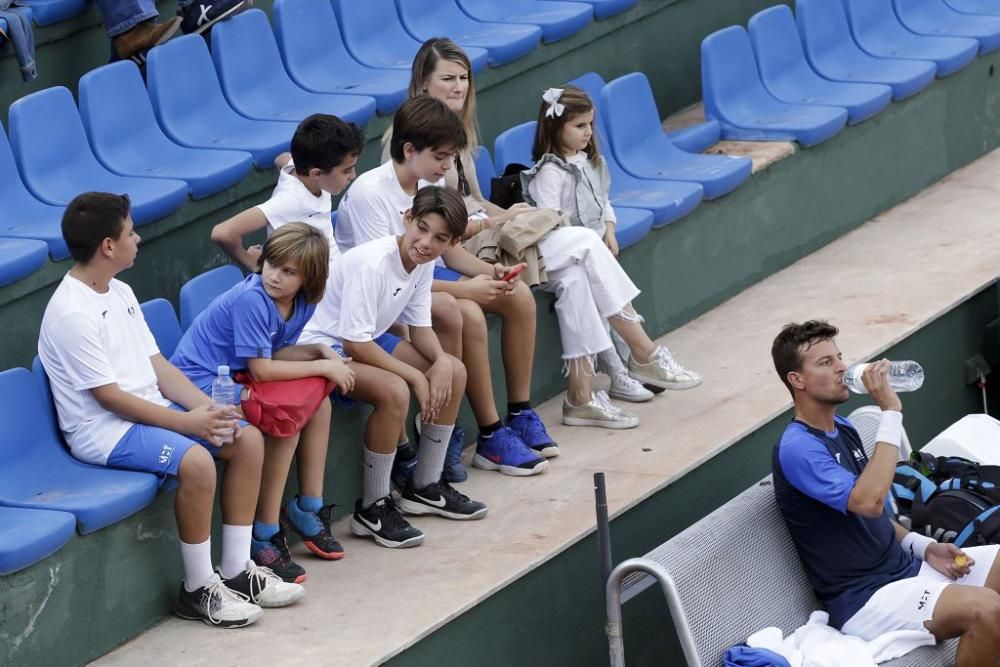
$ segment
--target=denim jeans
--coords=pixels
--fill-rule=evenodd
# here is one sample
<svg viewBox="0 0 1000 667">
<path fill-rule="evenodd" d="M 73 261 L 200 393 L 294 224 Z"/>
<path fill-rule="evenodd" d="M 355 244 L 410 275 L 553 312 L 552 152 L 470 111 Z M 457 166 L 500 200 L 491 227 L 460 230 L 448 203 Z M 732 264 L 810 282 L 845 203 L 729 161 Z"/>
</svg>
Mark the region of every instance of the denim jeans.
<svg viewBox="0 0 1000 667">
<path fill-rule="evenodd" d="M 159 13 L 153 0 L 97 0 L 97 4 L 109 37 L 114 37 L 130 30 L 141 22 L 157 17 Z"/>
</svg>

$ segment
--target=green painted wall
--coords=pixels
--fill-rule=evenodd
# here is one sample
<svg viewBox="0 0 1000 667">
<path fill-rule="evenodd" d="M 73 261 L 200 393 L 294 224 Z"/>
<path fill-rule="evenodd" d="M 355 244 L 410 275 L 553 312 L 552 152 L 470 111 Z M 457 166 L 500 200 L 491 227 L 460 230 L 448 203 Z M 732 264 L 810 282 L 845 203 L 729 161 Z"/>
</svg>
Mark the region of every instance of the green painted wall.
<svg viewBox="0 0 1000 667">
<path fill-rule="evenodd" d="M 607 665 L 607 644 L 603 633 L 604 611 L 596 538 L 593 533 L 386 663 L 398 667 L 434 666 L 448 664 L 480 667 L 518 665 Z M 724 452 L 611 522 L 615 562 L 644 554 L 770 473 L 770 452 L 790 417 L 790 412 L 766 424 Z M 965 414 L 982 411 L 978 391 L 964 385 L 963 360 L 982 350 L 984 326 L 998 314 L 997 288 L 992 286 L 888 350 L 887 356 L 894 359 L 917 359 L 924 365 L 928 380 L 920 391 L 903 396 L 906 427 L 914 446 L 922 444 Z M 623 620 L 626 660 L 629 666 L 685 664 L 662 596 L 654 587 L 625 606 Z M 840 410 L 845 415 L 867 401 L 856 396 Z M 993 406 L 1000 396 L 993 391 Z"/>
</svg>

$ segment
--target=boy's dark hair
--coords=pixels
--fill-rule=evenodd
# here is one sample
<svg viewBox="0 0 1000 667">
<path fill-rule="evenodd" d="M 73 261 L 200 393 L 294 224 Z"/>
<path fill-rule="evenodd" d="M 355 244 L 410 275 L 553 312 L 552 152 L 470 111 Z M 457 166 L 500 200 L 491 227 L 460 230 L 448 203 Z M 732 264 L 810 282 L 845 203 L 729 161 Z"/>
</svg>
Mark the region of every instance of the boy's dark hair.
<svg viewBox="0 0 1000 667">
<path fill-rule="evenodd" d="M 446 103 L 427 95 L 421 95 L 406 100 L 396 113 L 394 118 L 390 146 L 390 155 L 395 162 L 400 163 L 405 159 L 403 148 L 406 143 L 412 144 L 417 151 L 449 147 L 459 152 L 467 146 L 467 136 L 461 118 L 447 107 Z"/>
<path fill-rule="evenodd" d="M 290 150 L 296 173 L 305 177 L 313 167 L 325 173 L 342 164 L 347 157 L 360 155 L 364 144 L 364 133 L 358 125 L 344 121 L 335 116 L 327 114 L 314 114 L 301 121 L 292 137 Z"/>
<path fill-rule="evenodd" d="M 443 218 L 453 239 L 460 239 L 465 233 L 468 222 L 468 210 L 461 195 L 452 188 L 428 185 L 420 189 L 414 198 L 411 209 L 411 217 L 414 222 L 430 214 L 438 214 Z"/>
<path fill-rule="evenodd" d="M 801 371 L 802 365 L 802 352 L 817 343 L 832 339 L 838 335 L 839 329 L 825 321 L 819 320 L 809 320 L 802 323 L 790 323 L 785 325 L 773 341 L 771 353 L 775 369 L 785 386 L 792 392 L 792 388 L 789 384 L 787 378 L 788 373 Z"/>
<path fill-rule="evenodd" d="M 80 263 L 86 263 L 92 259 L 103 240 L 107 238 L 117 239 L 121 234 L 130 211 L 130 201 L 128 196 L 101 192 L 87 192 L 76 196 L 68 205 L 62 217 L 61 230 L 63 238 L 74 261 Z"/>
<path fill-rule="evenodd" d="M 292 222 L 281 226 L 267 239 L 258 258 L 256 273 L 261 273 L 265 261 L 275 268 L 291 263 L 295 265 L 302 279 L 301 290 L 307 303 L 312 304 L 318 303 L 323 297 L 328 276 L 330 247 L 326 237 L 316 228 L 301 222 Z"/>
</svg>

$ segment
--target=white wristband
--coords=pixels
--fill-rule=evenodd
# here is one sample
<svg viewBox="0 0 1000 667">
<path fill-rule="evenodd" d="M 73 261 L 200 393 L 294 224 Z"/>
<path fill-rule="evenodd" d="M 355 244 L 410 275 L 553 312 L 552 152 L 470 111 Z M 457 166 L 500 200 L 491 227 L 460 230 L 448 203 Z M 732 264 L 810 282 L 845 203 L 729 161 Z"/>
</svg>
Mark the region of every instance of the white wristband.
<svg viewBox="0 0 1000 667">
<path fill-rule="evenodd" d="M 936 540 L 924 535 L 914 532 L 908 532 L 901 541 L 901 546 L 912 555 L 919 560 L 924 560 L 925 552 L 929 545 L 937 543 Z"/>
<path fill-rule="evenodd" d="M 876 436 L 876 443 L 880 442 L 894 446 L 898 448 L 901 444 L 902 434 L 902 413 L 898 411 L 888 410 L 884 410 L 881 414 L 881 419 L 879 429 Z"/>
</svg>

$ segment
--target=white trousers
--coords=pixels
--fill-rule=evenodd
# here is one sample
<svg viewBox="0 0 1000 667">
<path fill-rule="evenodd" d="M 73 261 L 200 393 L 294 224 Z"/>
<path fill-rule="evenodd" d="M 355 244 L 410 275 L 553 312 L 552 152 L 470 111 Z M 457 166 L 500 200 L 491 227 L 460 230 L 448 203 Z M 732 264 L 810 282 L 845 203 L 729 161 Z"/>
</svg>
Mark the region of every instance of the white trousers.
<svg viewBox="0 0 1000 667">
<path fill-rule="evenodd" d="M 560 227 L 544 237 L 538 244 L 544 258 L 549 281 L 544 288 L 556 295 L 556 309 L 565 360 L 592 356 L 612 348 L 613 344 L 608 332 L 607 318 L 622 312 L 625 308 L 640 292 L 596 233 L 586 227 Z"/>
</svg>

